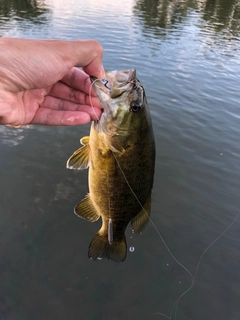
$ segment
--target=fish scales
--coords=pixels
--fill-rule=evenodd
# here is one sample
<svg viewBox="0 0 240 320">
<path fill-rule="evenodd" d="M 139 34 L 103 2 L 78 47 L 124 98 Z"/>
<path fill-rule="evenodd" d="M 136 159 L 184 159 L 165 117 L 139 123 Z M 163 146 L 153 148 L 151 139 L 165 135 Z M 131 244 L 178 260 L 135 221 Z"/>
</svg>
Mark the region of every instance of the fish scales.
<svg viewBox="0 0 240 320">
<path fill-rule="evenodd" d="M 92 123 L 89 138 L 85 137 L 81 140 L 84 146 L 76 151 L 67 163 L 67 167 L 73 169 L 80 169 L 89 167 L 89 194 L 75 208 L 75 213 L 79 216 L 90 221 L 96 221 L 100 216 L 102 219 L 102 226 L 92 241 L 89 247 L 89 256 L 92 260 L 107 258 L 117 262 L 126 260 L 127 246 L 124 231 L 131 220 L 132 232 L 141 233 L 145 227 L 149 219 L 151 203 L 151 192 L 153 184 L 155 153 L 155 144 L 150 115 L 144 90 L 136 76 L 135 69 L 120 71 L 110 71 L 104 81 L 92 79 L 95 90 L 98 95 L 103 107 L 103 113 L 100 120 Z"/>
<path fill-rule="evenodd" d="M 111 218 L 113 222 L 113 232 L 114 238 L 121 238 L 128 223 L 141 209 L 141 207 L 138 201 L 142 201 L 142 206 L 144 205 L 149 195 L 146 191 L 146 186 L 148 183 L 149 189 L 152 182 L 147 175 L 142 174 L 141 168 L 144 167 L 146 171 L 146 165 L 141 153 L 141 147 L 144 147 L 144 139 L 142 139 L 139 146 L 133 146 L 132 148 L 128 148 L 123 154 L 113 154 L 111 151 L 106 159 L 106 157 L 101 157 L 97 152 L 91 161 L 95 164 L 89 168 L 89 179 L 90 197 L 96 207 L 98 212 L 102 212 L 102 218 L 104 221 L 104 228 L 108 225 L 107 221 Z M 97 149 L 99 144 L 99 139 L 94 137 L 92 147 Z M 136 196 L 133 196 L 132 189 Z M 132 156 L 135 155 L 136 159 Z M 128 187 L 131 186 L 132 190 Z"/>
</svg>

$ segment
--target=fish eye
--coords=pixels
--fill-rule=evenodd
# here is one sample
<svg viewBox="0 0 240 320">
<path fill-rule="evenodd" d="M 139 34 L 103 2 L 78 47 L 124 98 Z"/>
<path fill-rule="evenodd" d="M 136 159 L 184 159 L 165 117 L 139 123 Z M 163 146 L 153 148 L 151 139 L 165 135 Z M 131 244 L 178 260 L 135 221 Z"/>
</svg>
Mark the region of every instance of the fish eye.
<svg viewBox="0 0 240 320">
<path fill-rule="evenodd" d="M 130 106 L 130 110 L 133 112 L 136 112 L 140 110 L 141 109 L 141 105 L 137 102 L 132 102 Z"/>
</svg>

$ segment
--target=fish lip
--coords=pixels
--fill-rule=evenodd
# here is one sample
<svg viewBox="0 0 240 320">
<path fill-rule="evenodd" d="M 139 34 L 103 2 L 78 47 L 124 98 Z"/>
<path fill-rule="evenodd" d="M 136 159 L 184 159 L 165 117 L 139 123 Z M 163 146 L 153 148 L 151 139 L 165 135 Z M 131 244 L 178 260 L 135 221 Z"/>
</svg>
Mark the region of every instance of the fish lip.
<svg viewBox="0 0 240 320">
<path fill-rule="evenodd" d="M 112 94 L 113 90 L 118 90 L 123 92 L 121 94 L 127 91 L 130 91 L 131 89 L 134 85 L 136 81 L 136 71 L 133 67 L 132 69 L 120 70 L 106 71 L 106 77 L 100 79 L 90 75 L 90 79 L 93 87 L 102 105 L 104 110 L 107 109 L 107 104 L 108 102 L 109 104 L 112 99 Z M 113 93 L 113 99 L 116 98 Z"/>
<path fill-rule="evenodd" d="M 131 82 L 133 85 L 136 80 L 136 69 L 132 68 L 132 69 L 123 70 L 117 71 L 119 70 L 110 71 L 106 71 L 106 77 L 104 78 L 97 78 L 93 76 L 90 76 L 90 78 L 93 88 L 101 90 L 105 93 L 110 95 L 111 90 L 115 88 L 120 88 L 124 87 Z"/>
<path fill-rule="evenodd" d="M 91 84 L 89 95 L 90 93 L 93 88 L 98 97 L 104 113 L 107 111 L 110 111 L 108 105 L 110 101 L 111 97 L 110 96 L 110 88 L 104 85 L 103 80 L 107 80 L 105 79 L 100 79 L 93 76 L 90 76 Z"/>
<path fill-rule="evenodd" d="M 132 68 L 133 69 L 129 69 L 129 80 L 130 82 L 134 80 L 135 82 L 136 78 L 136 69 Z"/>
<path fill-rule="evenodd" d="M 106 71 L 106 76 L 104 79 L 100 79 L 93 76 L 89 76 L 92 83 L 91 89 L 93 88 L 98 97 L 103 110 L 100 119 L 94 122 L 103 130 L 109 132 L 109 127 L 112 127 L 111 131 L 115 132 L 120 129 L 118 128 L 113 129 L 116 123 L 111 121 L 116 117 L 117 111 L 120 105 L 126 105 L 127 107 L 128 102 L 127 102 L 129 94 L 135 88 L 137 80 L 136 75 L 136 71 L 133 67 L 132 69 L 120 70 Z"/>
<path fill-rule="evenodd" d="M 93 76 L 90 76 L 91 84 L 91 86 L 90 91 L 93 87 L 94 88 L 97 95 L 99 96 L 98 90 L 100 90 L 104 92 L 105 94 L 109 94 L 109 98 L 110 96 L 109 91 L 110 93 L 111 87 L 110 89 L 107 85 L 108 83 L 107 79 L 103 78 L 100 79 Z M 103 83 L 104 82 L 106 83 Z"/>
</svg>

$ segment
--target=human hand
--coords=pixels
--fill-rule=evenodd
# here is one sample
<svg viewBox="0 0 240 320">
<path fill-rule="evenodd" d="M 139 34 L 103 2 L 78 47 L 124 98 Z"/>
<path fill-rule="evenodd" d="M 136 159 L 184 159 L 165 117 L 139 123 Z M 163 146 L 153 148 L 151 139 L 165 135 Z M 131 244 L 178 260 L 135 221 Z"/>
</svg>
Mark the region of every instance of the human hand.
<svg viewBox="0 0 240 320">
<path fill-rule="evenodd" d="M 99 78 L 104 77 L 104 70 L 102 64 L 102 55 L 103 51 L 101 45 L 97 42 L 93 40 L 71 41 L 47 40 L 15 39 L 13 38 L 0 38 L 0 124 L 5 124 L 15 126 L 20 126 L 28 124 L 59 125 L 74 125 L 87 123 L 92 120 L 96 120 L 100 118 L 101 114 L 101 105 L 95 93 L 91 91 L 92 98 L 89 97 L 89 93 L 91 82 L 88 74 Z M 74 66 L 82 67 L 83 71 L 77 68 Z"/>
</svg>

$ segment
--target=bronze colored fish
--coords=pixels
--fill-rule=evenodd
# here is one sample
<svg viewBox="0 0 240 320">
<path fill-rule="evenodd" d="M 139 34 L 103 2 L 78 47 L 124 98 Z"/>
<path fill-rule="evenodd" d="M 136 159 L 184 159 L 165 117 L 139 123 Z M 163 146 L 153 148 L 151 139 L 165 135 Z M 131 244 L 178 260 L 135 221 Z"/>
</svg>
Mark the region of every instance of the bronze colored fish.
<svg viewBox="0 0 240 320">
<path fill-rule="evenodd" d="M 106 79 L 91 78 L 95 90 L 103 107 L 103 112 L 100 120 L 92 123 L 89 137 L 85 137 L 80 140 L 83 146 L 72 155 L 67 162 L 67 168 L 74 169 L 85 169 L 89 167 L 89 192 L 83 200 L 75 206 L 74 212 L 80 217 L 93 222 L 102 217 L 102 226 L 93 239 L 89 247 L 88 255 L 92 260 L 107 258 L 117 262 L 124 261 L 127 253 L 127 246 L 124 231 L 131 220 L 132 233 L 141 233 L 147 224 L 149 219 L 151 203 L 151 192 L 153 183 L 155 156 L 155 146 L 151 120 L 144 89 L 136 77 L 136 73 L 134 69 L 119 71 L 111 71 L 106 73 Z"/>
</svg>

